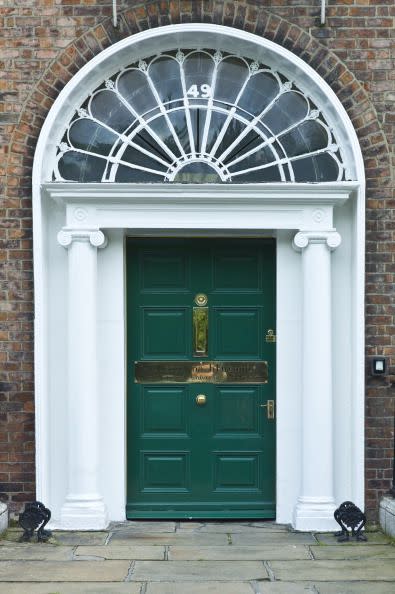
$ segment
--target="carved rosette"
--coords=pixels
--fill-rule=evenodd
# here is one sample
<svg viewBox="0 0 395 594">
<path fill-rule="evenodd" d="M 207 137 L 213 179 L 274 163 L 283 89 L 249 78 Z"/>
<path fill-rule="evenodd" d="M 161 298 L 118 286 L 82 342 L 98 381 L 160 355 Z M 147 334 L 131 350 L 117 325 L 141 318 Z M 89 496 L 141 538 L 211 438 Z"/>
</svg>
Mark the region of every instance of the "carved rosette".
<svg viewBox="0 0 395 594">
<path fill-rule="evenodd" d="M 106 247 L 107 243 L 107 238 L 101 230 L 97 229 L 82 230 L 80 229 L 76 230 L 70 229 L 62 229 L 57 236 L 57 241 L 62 247 L 67 248 L 71 246 L 74 241 L 83 242 L 89 242 L 92 247 L 98 248 L 102 248 Z"/>
<path fill-rule="evenodd" d="M 339 247 L 341 243 L 341 238 L 340 234 L 336 231 L 317 232 L 315 231 L 299 231 L 295 236 L 293 240 L 293 248 L 297 251 L 302 251 L 310 244 L 325 244 L 331 252 L 332 251 Z"/>
</svg>

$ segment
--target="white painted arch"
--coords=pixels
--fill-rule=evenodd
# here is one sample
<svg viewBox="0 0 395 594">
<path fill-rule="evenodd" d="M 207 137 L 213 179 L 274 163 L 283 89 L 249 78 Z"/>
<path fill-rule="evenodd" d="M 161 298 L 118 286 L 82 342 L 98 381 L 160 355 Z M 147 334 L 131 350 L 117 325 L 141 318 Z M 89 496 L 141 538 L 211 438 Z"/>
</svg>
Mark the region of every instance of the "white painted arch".
<svg viewBox="0 0 395 594">
<path fill-rule="evenodd" d="M 33 172 L 33 207 L 34 229 L 36 410 L 37 496 L 54 511 L 54 525 L 60 526 L 60 509 L 68 488 L 63 475 L 71 457 L 66 444 L 70 421 L 64 422 L 67 412 L 67 328 L 73 323 L 72 312 L 67 312 L 67 252 L 55 242 L 59 229 L 102 229 L 109 238 L 109 247 L 98 253 L 98 282 L 117 314 L 112 318 L 98 298 L 98 358 L 102 363 L 109 355 L 99 338 L 111 336 L 119 341 L 116 352 L 120 359 L 113 362 L 116 370 L 115 410 L 106 414 L 105 396 L 100 390 L 110 385 L 108 375 L 100 376 L 98 400 L 99 431 L 106 433 L 99 479 L 111 521 L 124 519 L 125 483 L 124 468 L 125 446 L 124 413 L 124 320 L 123 235 L 164 234 L 164 230 L 187 236 L 203 231 L 208 234 L 275 235 L 278 242 L 278 330 L 281 326 L 285 342 L 278 344 L 279 369 L 292 369 L 297 376 L 290 381 L 279 378 L 279 409 L 284 411 L 279 419 L 277 475 L 278 504 L 277 520 L 291 523 L 299 490 L 302 459 L 300 455 L 302 418 L 293 419 L 287 409 L 290 386 L 296 385 L 297 403 L 302 398 L 301 373 L 295 356 L 300 348 L 302 292 L 300 256 L 292 251 L 291 240 L 297 231 L 340 231 L 343 241 L 341 248 L 332 256 L 333 268 L 332 295 L 333 313 L 332 337 L 342 335 L 342 344 L 333 350 L 334 411 L 333 454 L 339 475 L 335 489 L 336 499 L 352 499 L 363 506 L 363 472 L 364 324 L 363 320 L 364 270 L 364 172 L 361 152 L 354 129 L 343 107 L 330 88 L 313 69 L 286 49 L 252 34 L 220 25 L 186 24 L 151 29 L 118 42 L 95 57 L 76 74 L 59 95 L 45 121 L 36 149 Z M 327 184 L 264 184 L 260 186 L 182 186 L 103 184 L 50 184 L 57 145 L 74 110 L 97 85 L 123 67 L 140 58 L 177 47 L 220 49 L 264 62 L 297 83 L 323 112 L 342 147 L 350 182 Z M 232 203 L 239 215 L 224 225 L 220 209 Z M 199 223 L 191 223 L 182 204 L 187 208 L 199 206 Z M 208 195 L 218 196 L 217 215 L 210 211 Z M 76 208 L 88 214 L 81 223 L 75 215 Z M 287 298 L 289 291 L 298 297 L 292 306 Z M 317 523 L 312 527 L 325 530 L 328 525 Z M 114 273 L 116 280 L 112 288 L 108 285 Z M 293 401 L 292 412 L 297 415 L 297 406 Z M 110 439 L 107 431 L 119 433 Z M 176 194 L 172 205 L 169 193 Z"/>
</svg>

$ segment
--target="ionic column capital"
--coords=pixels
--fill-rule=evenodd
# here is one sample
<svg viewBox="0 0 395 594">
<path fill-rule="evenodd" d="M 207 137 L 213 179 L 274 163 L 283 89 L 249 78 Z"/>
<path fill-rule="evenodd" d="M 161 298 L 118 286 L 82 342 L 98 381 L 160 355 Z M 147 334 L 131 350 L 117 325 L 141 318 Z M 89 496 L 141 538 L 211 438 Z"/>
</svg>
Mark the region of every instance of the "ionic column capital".
<svg viewBox="0 0 395 594">
<path fill-rule="evenodd" d="M 107 244 L 107 239 L 103 232 L 99 229 L 76 229 L 62 228 L 57 235 L 57 241 L 62 247 L 67 248 L 71 246 L 73 242 L 89 242 L 93 248 L 104 248 Z"/>
<path fill-rule="evenodd" d="M 339 247 L 341 243 L 341 238 L 340 234 L 336 231 L 299 231 L 295 236 L 293 240 L 293 248 L 297 251 L 302 251 L 310 244 L 325 244 L 330 251 L 332 251 Z"/>
</svg>

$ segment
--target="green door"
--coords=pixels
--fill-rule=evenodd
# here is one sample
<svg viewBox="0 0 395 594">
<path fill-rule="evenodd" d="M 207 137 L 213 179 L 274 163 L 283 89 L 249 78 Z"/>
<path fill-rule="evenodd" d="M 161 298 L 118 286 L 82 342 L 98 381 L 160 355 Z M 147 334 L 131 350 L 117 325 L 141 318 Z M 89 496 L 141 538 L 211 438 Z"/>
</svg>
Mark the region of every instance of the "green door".
<svg viewBox="0 0 395 594">
<path fill-rule="evenodd" d="M 129 240 L 127 246 L 128 390 L 127 413 L 127 518 L 275 518 L 275 430 L 274 409 L 275 389 L 275 246 L 273 240 L 225 239 L 151 240 Z"/>
</svg>

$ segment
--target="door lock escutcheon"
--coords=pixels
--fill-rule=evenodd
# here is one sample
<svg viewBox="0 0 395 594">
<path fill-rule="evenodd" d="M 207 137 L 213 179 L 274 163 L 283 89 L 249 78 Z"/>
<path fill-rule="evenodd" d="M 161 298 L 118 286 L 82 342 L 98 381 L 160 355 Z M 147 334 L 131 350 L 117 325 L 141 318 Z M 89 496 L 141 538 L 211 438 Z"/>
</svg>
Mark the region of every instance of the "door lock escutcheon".
<svg viewBox="0 0 395 594">
<path fill-rule="evenodd" d="M 274 419 L 275 417 L 275 404 L 274 400 L 268 400 L 266 404 L 262 404 L 258 405 L 259 407 L 266 408 L 267 410 L 267 418 L 270 419 Z"/>
<path fill-rule="evenodd" d="M 206 306 L 208 302 L 208 298 L 206 294 L 202 293 L 198 293 L 195 297 L 194 300 L 195 304 L 201 307 L 204 306 Z"/>
</svg>

